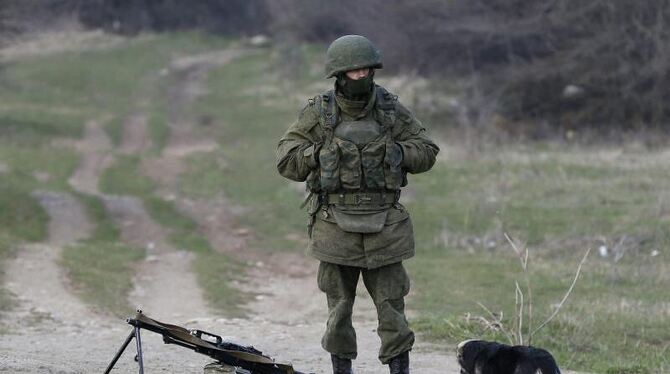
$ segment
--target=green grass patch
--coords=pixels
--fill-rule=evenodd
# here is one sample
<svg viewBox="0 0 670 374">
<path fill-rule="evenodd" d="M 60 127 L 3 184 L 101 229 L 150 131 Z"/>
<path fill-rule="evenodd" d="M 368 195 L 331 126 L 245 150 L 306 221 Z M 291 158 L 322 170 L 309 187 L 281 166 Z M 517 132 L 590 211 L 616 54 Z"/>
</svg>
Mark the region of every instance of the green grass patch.
<svg viewBox="0 0 670 374">
<path fill-rule="evenodd" d="M 120 243 L 120 233 L 118 228 L 107 214 L 104 204 L 98 197 L 82 194 L 76 196 L 83 202 L 90 219 L 94 221 L 95 227 L 90 238 L 77 244 L 64 248 L 61 264 L 68 274 L 74 285 L 76 291 L 84 301 L 99 308 L 103 312 L 120 317 L 128 315 L 133 309 L 127 300 L 128 293 L 132 290 L 132 281 L 135 265 L 145 257 L 145 250 L 140 248 L 134 248 Z"/>
<path fill-rule="evenodd" d="M 155 153 L 159 153 L 165 146 L 168 140 L 170 133 L 167 121 L 166 107 L 162 102 L 151 114 L 148 120 L 149 131 L 152 142 L 152 148 Z"/>
<path fill-rule="evenodd" d="M 123 135 L 123 124 L 125 117 L 117 115 L 112 118 L 104 123 L 104 130 L 114 146 L 118 146 L 121 144 Z"/>
<path fill-rule="evenodd" d="M 146 207 L 153 218 L 160 224 L 170 230 L 169 239 L 178 249 L 186 250 L 203 253 L 212 251 L 210 244 L 202 235 L 199 231 L 196 223 L 179 212 L 173 203 L 154 197 L 147 197 L 145 200 Z"/>
<path fill-rule="evenodd" d="M 132 310 L 127 301 L 127 295 L 132 289 L 133 266 L 145 256 L 144 250 L 133 248 L 114 242 L 91 240 L 67 248 L 63 253 L 62 263 L 68 271 L 69 276 L 75 281 L 76 289 L 84 300 L 99 307 L 104 311 L 117 316 L 128 315 Z"/>
<path fill-rule="evenodd" d="M 117 242 L 120 238 L 120 231 L 112 219 L 108 214 L 103 202 L 97 197 L 85 194 L 77 194 L 77 198 L 85 205 L 88 217 L 95 222 L 95 227 L 89 240 L 103 242 Z"/>
<path fill-rule="evenodd" d="M 0 175 L 7 185 L 12 185 L 27 190 L 38 189 L 65 190 L 69 188 L 67 180 L 74 171 L 79 161 L 78 155 L 73 151 L 68 149 L 48 146 L 35 148 L 0 142 L 0 161 L 9 169 L 7 173 Z"/>
<path fill-rule="evenodd" d="M 49 111 L 42 107 L 32 107 L 29 105 L 23 106 L 16 104 L 12 108 L 0 107 L 0 136 L 4 142 L 25 146 L 38 146 L 42 145 L 51 139 L 61 137 L 80 137 L 83 129 L 82 125 L 89 114 L 83 111 L 67 111 L 63 112 L 55 111 Z"/>
<path fill-rule="evenodd" d="M 281 88 L 286 86 L 275 74 L 273 67 L 274 61 L 271 51 L 261 51 L 233 61 L 211 73 L 208 80 L 210 94 L 200 100 L 195 108 L 197 112 L 216 118 L 222 127 L 215 129 L 222 145 L 220 153 L 190 159 L 189 170 L 182 179 L 182 191 L 193 196 L 211 196 L 222 188 L 232 203 L 249 208 L 251 212 L 239 218 L 242 224 L 252 227 L 261 234 L 256 245 L 267 249 L 290 250 L 302 245 L 290 239 L 297 233 L 304 234 L 306 219 L 297 210 L 302 198 L 293 185 L 289 185 L 276 172 L 274 151 L 278 140 L 288 124 L 294 119 L 300 108 Z"/>
<path fill-rule="evenodd" d="M 13 297 L 4 287 L 4 275 L 7 260 L 13 256 L 22 242 L 37 242 L 45 239 L 48 234 L 48 215 L 37 201 L 30 194 L 30 190 L 25 188 L 25 183 L 16 182 L 11 172 L 0 176 L 0 316 L 14 307 L 16 301 Z M 0 335 L 9 329 L 0 322 Z"/>
<path fill-rule="evenodd" d="M 179 190 L 188 196 L 200 198 L 214 198 L 222 192 L 222 188 L 227 178 L 226 162 L 214 152 L 209 153 L 200 153 L 190 156 L 187 160 L 187 170 L 180 176 L 179 183 Z"/>
<path fill-rule="evenodd" d="M 418 257 L 409 263 L 417 291 L 416 308 L 423 313 L 415 322 L 418 329 L 432 338 L 454 342 L 468 338 L 504 339 L 500 333 L 484 330 L 476 319 L 463 316 L 487 316 L 476 303 L 481 302 L 494 311 L 503 311 L 508 318 L 514 315 L 514 280 L 522 281 L 519 264 L 500 235 L 503 231 L 528 241 L 531 248 L 531 273 L 536 323 L 543 322 L 568 286 L 580 256 L 587 248 L 607 244 L 611 250 L 622 236 L 639 238 L 619 262 L 601 258 L 593 252 L 573 294 L 557 319 L 536 337 L 534 344 L 549 349 L 566 368 L 604 373 L 619 368 L 638 367 L 651 368 L 652 372 L 669 367 L 667 342 L 670 338 L 670 332 L 650 327 L 670 323 L 661 300 L 668 299 L 661 294 L 670 286 L 666 273 L 670 265 L 665 257 L 653 258 L 651 252 L 668 246 L 668 234 L 657 225 L 668 220 L 663 208 L 669 180 L 667 167 L 650 162 L 635 168 L 624 168 L 606 160 L 584 163 L 577 157 L 566 157 L 565 153 L 582 154 L 584 159 L 594 158 L 597 150 L 582 149 L 547 151 L 501 147 L 490 153 L 463 160 L 450 160 L 440 163 L 428 174 L 410 178 L 410 183 L 415 189 L 416 199 L 408 206 L 413 215 L 418 247 Z M 464 238 L 479 239 L 479 244 L 461 244 Z M 493 240 L 495 249 L 485 250 L 486 240 Z M 632 338 L 630 331 L 645 331 Z M 597 238 L 606 238 L 607 243 L 598 243 Z"/>
<path fill-rule="evenodd" d="M 156 186 L 151 179 L 139 172 L 139 164 L 140 160 L 139 156 L 119 155 L 113 164 L 105 170 L 100 179 L 100 190 L 104 193 L 118 195 L 128 195 L 142 197 L 150 196 Z"/>
<path fill-rule="evenodd" d="M 0 232 L 0 281 L 2 281 L 4 277 L 5 262 L 16 252 L 16 239 L 5 233 Z M 4 288 L 0 287 L 0 314 L 11 309 L 15 301 L 11 296 Z M 0 332 L 2 327 L 0 325 Z"/>
<path fill-rule="evenodd" d="M 3 313 L 10 311 L 16 305 L 16 301 L 12 294 L 10 293 L 3 287 L 4 275 L 6 267 L 5 262 L 12 256 L 13 256 L 16 250 L 16 239 L 11 237 L 6 233 L 0 231 L 0 335 L 10 330 L 9 327 L 3 324 L 1 318 Z"/>
<path fill-rule="evenodd" d="M 35 242 L 45 239 L 47 235 L 48 215 L 35 199 L 31 196 L 29 191 L 24 190 L 12 185 L 5 179 L 0 179 L 0 233 L 17 240 L 22 240 Z"/>
<path fill-rule="evenodd" d="M 244 317 L 248 311 L 245 307 L 249 299 L 250 295 L 239 290 L 234 284 L 236 282 L 243 282 L 245 274 L 246 266 L 239 262 L 232 259 L 228 256 L 215 252 L 208 252 L 206 253 L 199 253 L 195 260 L 193 265 L 198 277 L 199 284 L 203 289 L 209 303 L 218 310 L 225 311 L 227 316 L 232 317 Z"/>
<path fill-rule="evenodd" d="M 556 319 L 534 337 L 533 344 L 550 350 L 565 368 L 603 372 L 613 367 L 637 364 L 655 368 L 668 366 L 666 343 L 670 337 L 670 331 L 654 328 L 667 322 L 663 293 L 668 283 L 658 279 L 658 273 L 664 266 L 648 264 L 634 270 L 623 264 L 616 272 L 619 280 L 611 278 L 612 270 L 609 265 L 600 263 L 594 257 L 586 264 L 577 286 Z M 499 331 L 490 329 L 479 317 L 492 318 L 477 303 L 481 303 L 494 313 L 503 312 L 505 326 L 512 329 L 515 308 L 514 285 L 517 280 L 523 288 L 523 279 L 517 259 L 501 253 L 484 253 L 470 254 L 462 252 L 447 251 L 439 253 L 424 253 L 408 263 L 418 297 L 414 300 L 414 307 L 422 311 L 421 316 L 412 321 L 413 326 L 430 339 L 452 342 L 473 338 L 479 338 L 507 342 L 506 336 Z M 533 322 L 536 327 L 549 317 L 569 286 L 576 268 L 577 259 L 540 259 L 531 256 L 531 278 L 533 301 Z M 527 314 L 524 323 L 528 324 Z"/>
</svg>

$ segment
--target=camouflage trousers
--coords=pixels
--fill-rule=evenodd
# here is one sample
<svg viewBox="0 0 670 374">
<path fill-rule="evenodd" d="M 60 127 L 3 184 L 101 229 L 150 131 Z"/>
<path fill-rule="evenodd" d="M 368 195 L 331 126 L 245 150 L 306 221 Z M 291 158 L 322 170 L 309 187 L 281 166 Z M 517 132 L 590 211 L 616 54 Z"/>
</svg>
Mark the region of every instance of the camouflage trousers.
<svg viewBox="0 0 670 374">
<path fill-rule="evenodd" d="M 357 355 L 356 334 L 352 324 L 352 312 L 359 278 L 362 274 L 364 284 L 376 307 L 379 325 L 377 331 L 381 341 L 381 347 L 379 353 L 379 359 L 385 365 L 395 356 L 411 349 L 414 342 L 414 334 L 408 325 L 404 312 L 404 298 L 409 291 L 410 284 L 408 276 L 401 262 L 373 269 L 354 267 L 321 262 L 318 271 L 318 286 L 327 296 L 329 314 L 326 330 L 322 340 L 322 347 L 329 352 L 343 358 L 355 359 Z"/>
</svg>

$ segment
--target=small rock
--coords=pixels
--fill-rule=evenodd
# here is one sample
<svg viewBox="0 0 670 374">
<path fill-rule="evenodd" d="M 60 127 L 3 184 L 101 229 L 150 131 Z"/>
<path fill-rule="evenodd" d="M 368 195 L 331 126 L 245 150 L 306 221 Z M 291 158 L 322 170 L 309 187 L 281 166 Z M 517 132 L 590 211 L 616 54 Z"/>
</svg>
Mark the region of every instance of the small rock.
<svg viewBox="0 0 670 374">
<path fill-rule="evenodd" d="M 598 248 L 598 252 L 601 257 L 608 257 L 609 253 L 607 246 L 603 245 L 602 245 Z"/>
<path fill-rule="evenodd" d="M 565 86 L 563 90 L 562 95 L 564 98 L 575 98 L 580 96 L 584 93 L 584 89 L 583 88 L 576 85 L 571 84 L 566 86 Z"/>
<path fill-rule="evenodd" d="M 250 230 L 246 228 L 240 228 L 233 231 L 238 235 L 245 236 L 250 234 Z"/>
<path fill-rule="evenodd" d="M 252 46 L 259 47 L 265 47 L 270 45 L 270 38 L 264 35 L 257 35 L 250 38 L 249 42 Z"/>
</svg>

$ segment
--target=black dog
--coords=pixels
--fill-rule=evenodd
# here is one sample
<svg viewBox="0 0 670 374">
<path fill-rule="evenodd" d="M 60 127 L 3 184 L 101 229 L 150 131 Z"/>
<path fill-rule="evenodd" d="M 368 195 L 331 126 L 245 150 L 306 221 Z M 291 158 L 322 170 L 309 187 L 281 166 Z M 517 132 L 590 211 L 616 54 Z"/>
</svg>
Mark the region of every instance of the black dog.
<svg viewBox="0 0 670 374">
<path fill-rule="evenodd" d="M 559 374 L 561 373 L 554 359 L 550 353 L 545 350 L 528 346 L 511 346 L 494 342 L 490 342 L 479 340 L 468 340 L 458 344 L 457 356 L 461 369 L 460 374 Z"/>
</svg>

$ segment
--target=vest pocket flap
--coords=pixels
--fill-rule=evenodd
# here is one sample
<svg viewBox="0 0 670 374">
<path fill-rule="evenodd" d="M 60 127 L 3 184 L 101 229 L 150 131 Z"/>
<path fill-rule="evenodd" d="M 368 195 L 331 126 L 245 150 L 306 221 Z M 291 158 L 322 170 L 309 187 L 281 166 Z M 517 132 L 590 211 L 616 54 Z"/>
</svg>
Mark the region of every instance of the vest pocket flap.
<svg viewBox="0 0 670 374">
<path fill-rule="evenodd" d="M 327 191 L 335 191 L 340 187 L 339 168 L 340 155 L 339 154 L 339 149 L 335 143 L 332 143 L 327 146 L 322 148 L 319 154 L 320 172 L 320 182 L 323 189 Z"/>
<path fill-rule="evenodd" d="M 339 150 L 336 144 L 333 143 L 328 146 L 323 148 L 319 154 L 319 158 L 320 166 L 323 171 L 333 172 L 338 168 L 340 156 L 339 155 Z"/>
<path fill-rule="evenodd" d="M 343 231 L 357 233 L 376 233 L 381 232 L 386 222 L 389 210 L 385 210 L 377 212 L 343 211 L 333 207 L 332 212 L 337 224 Z"/>
<path fill-rule="evenodd" d="M 340 150 L 340 164 L 339 168 L 340 180 L 342 187 L 349 190 L 356 190 L 360 188 L 361 178 L 361 161 L 359 151 L 357 147 L 354 143 L 344 140 L 335 138 L 335 140 Z"/>
<path fill-rule="evenodd" d="M 385 154 L 385 142 L 371 142 L 364 147 L 361 152 L 362 164 L 365 179 L 365 183 L 369 190 L 381 190 L 385 188 L 385 181 L 383 165 Z"/>
</svg>

